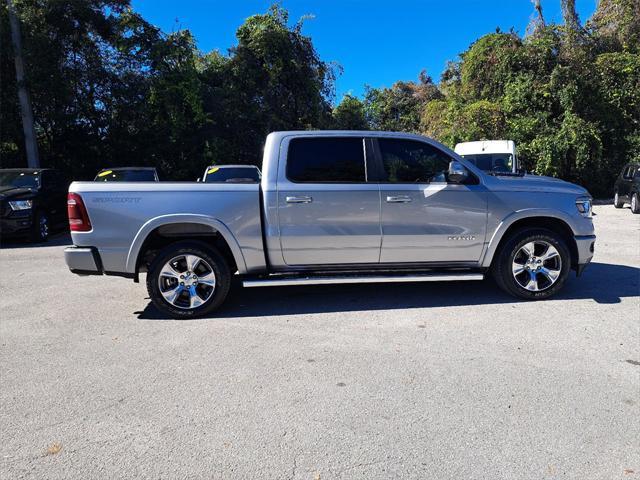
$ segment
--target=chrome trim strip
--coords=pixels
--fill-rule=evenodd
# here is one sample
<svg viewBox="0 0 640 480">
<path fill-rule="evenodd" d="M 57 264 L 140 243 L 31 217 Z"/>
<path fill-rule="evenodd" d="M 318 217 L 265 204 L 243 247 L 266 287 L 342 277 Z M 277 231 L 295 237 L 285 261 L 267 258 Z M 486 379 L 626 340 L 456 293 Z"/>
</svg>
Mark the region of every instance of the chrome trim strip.
<svg viewBox="0 0 640 480">
<path fill-rule="evenodd" d="M 256 287 L 308 285 L 343 284 L 388 283 L 415 282 L 459 281 L 483 280 L 485 276 L 481 273 L 431 273 L 429 274 L 414 275 L 372 276 L 334 276 L 330 277 L 324 276 L 312 277 L 282 278 L 271 278 L 244 280 L 243 286 L 249 288 Z"/>
</svg>

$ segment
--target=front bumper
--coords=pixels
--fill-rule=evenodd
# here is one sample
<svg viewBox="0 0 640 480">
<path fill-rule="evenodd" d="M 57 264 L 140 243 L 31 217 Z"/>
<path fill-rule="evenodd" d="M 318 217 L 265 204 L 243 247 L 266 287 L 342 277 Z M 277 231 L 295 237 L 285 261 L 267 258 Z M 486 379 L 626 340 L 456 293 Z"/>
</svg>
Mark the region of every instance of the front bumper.
<svg viewBox="0 0 640 480">
<path fill-rule="evenodd" d="M 595 248 L 596 235 L 588 235 L 586 236 L 576 236 L 575 239 L 577 249 L 578 257 L 576 267 L 576 272 L 579 276 L 582 272 L 591 261 L 593 257 Z"/>
<path fill-rule="evenodd" d="M 7 236 L 19 235 L 28 233 L 33 225 L 31 211 L 27 215 L 13 215 L 9 217 L 4 217 L 0 218 L 0 235 Z"/>
<path fill-rule="evenodd" d="M 91 247 L 78 247 L 74 246 L 65 248 L 64 252 L 66 264 L 72 273 L 83 275 L 102 275 L 103 273 L 102 265 L 99 254 L 95 248 Z"/>
</svg>

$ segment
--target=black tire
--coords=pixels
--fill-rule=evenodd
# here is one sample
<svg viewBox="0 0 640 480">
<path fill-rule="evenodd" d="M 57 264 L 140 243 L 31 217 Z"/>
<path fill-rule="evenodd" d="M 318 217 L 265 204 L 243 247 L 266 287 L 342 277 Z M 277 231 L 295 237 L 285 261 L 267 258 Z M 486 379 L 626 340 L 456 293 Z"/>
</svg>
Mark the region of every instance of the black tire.
<svg viewBox="0 0 640 480">
<path fill-rule="evenodd" d="M 167 246 L 156 255 L 149 268 L 147 276 L 147 289 L 152 302 L 159 310 L 173 318 L 180 319 L 200 317 L 212 312 L 219 308 L 227 297 L 231 281 L 231 275 L 228 263 L 222 255 L 214 248 L 202 242 L 194 241 L 181 241 Z M 192 308 L 185 306 L 177 306 L 166 300 L 161 289 L 161 282 L 167 281 L 166 277 L 161 278 L 160 274 L 164 266 L 173 259 L 185 255 L 194 255 L 203 260 L 206 267 L 210 267 L 215 276 L 215 286 L 211 295 L 200 305 Z M 179 287 L 186 292 L 177 296 L 181 298 L 189 296 L 186 288 Z M 175 282 L 181 280 L 175 279 L 167 279 Z M 171 289 L 170 285 L 165 294 Z M 202 284 L 197 288 L 202 288 Z"/>
<path fill-rule="evenodd" d="M 619 209 L 623 208 L 624 204 L 624 201 L 621 200 L 619 196 L 618 192 L 615 192 L 614 197 L 614 207 L 618 209 Z"/>
<path fill-rule="evenodd" d="M 640 198 L 637 192 L 632 193 L 631 202 L 631 209 L 632 213 L 636 214 L 640 214 Z"/>
<path fill-rule="evenodd" d="M 492 275 L 500 288 L 511 295 L 526 300 L 540 300 L 548 298 L 557 293 L 563 286 L 568 276 L 571 266 L 571 255 L 564 239 L 556 232 L 540 228 L 528 228 L 516 232 L 504 242 L 493 261 L 492 268 Z M 523 246 L 532 242 L 540 242 L 537 248 L 545 243 L 553 246 L 558 251 L 560 264 L 558 269 L 559 274 L 555 282 L 545 286 L 543 281 L 549 281 L 545 276 L 538 285 L 542 287 L 539 291 L 532 291 L 525 288 L 516 279 L 512 269 L 515 256 L 519 255 Z M 525 275 L 525 279 L 529 272 L 523 272 L 519 275 Z M 543 267 L 548 265 L 544 262 Z"/>
<path fill-rule="evenodd" d="M 48 215 L 44 212 L 40 210 L 36 211 L 34 216 L 33 221 L 29 235 L 29 241 L 33 243 L 42 243 L 46 242 L 49 236 L 50 224 Z"/>
</svg>

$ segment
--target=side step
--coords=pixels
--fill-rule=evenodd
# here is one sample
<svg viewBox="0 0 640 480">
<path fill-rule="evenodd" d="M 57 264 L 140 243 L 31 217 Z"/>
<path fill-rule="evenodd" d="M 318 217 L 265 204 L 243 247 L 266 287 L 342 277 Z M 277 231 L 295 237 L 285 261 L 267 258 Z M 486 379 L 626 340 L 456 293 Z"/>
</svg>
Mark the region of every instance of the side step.
<svg viewBox="0 0 640 480">
<path fill-rule="evenodd" d="M 485 276 L 481 273 L 461 272 L 451 272 L 449 273 L 432 273 L 416 274 L 394 275 L 357 275 L 327 276 L 291 276 L 287 277 L 280 275 L 274 275 L 264 278 L 243 280 L 243 287 L 259 287 L 282 286 L 305 285 L 346 284 L 383 283 L 416 282 L 466 281 L 471 280 L 483 280 Z"/>
</svg>

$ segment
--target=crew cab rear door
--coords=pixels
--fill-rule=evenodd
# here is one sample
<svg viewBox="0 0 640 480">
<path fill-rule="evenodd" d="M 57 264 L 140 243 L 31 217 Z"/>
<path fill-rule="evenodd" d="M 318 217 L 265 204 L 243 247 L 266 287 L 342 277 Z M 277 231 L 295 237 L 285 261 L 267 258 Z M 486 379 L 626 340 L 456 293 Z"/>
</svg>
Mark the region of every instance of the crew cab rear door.
<svg viewBox="0 0 640 480">
<path fill-rule="evenodd" d="M 487 192 L 475 176 L 466 184 L 449 183 L 446 177 L 451 156 L 436 145 L 416 139 L 381 137 L 373 141 L 381 193 L 381 221 L 383 238 L 380 263 L 446 263 L 450 265 L 455 263 L 476 262 L 480 259 L 485 239 L 487 218 Z"/>
<path fill-rule="evenodd" d="M 379 186 L 375 183 L 367 183 L 367 161 L 365 149 L 365 139 L 360 136 L 337 135 L 325 136 L 300 136 L 286 137 L 282 143 L 278 174 L 278 219 L 281 248 L 286 265 L 341 265 L 378 263 L 381 243 Z"/>
</svg>

